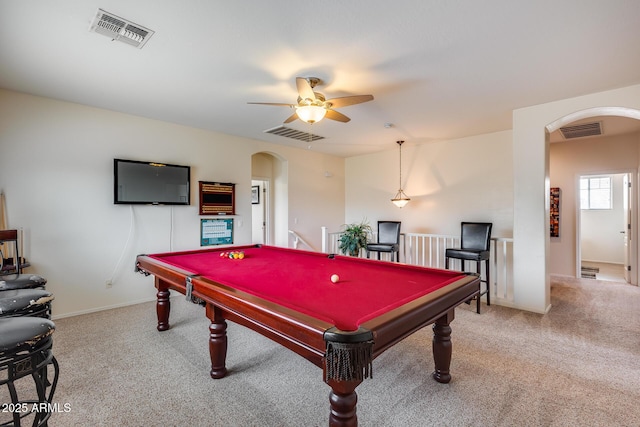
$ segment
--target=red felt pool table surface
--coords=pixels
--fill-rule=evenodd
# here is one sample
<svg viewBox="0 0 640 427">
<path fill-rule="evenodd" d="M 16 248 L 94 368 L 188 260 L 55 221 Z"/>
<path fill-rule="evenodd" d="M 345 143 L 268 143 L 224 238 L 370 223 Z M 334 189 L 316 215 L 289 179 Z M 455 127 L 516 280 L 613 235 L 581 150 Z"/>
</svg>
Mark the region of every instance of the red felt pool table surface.
<svg viewBox="0 0 640 427">
<path fill-rule="evenodd" d="M 243 325 L 287 347 L 322 369 L 324 381 L 331 387 L 329 426 L 357 426 L 355 388 L 366 378 L 370 378 L 373 359 L 398 342 L 429 324 L 433 324 L 433 356 L 435 368 L 431 375 L 437 382 L 448 383 L 451 378 L 449 370 L 452 352 L 450 324 L 456 307 L 479 294 L 479 277 L 459 272 L 426 268 L 390 262 L 364 259 L 261 245 L 252 245 L 137 256 L 136 270 L 146 275 L 154 274 L 157 291 L 157 330 L 169 330 L 170 293 L 172 289 L 187 295 L 188 300 L 202 304 L 209 319 L 209 350 L 211 358 L 211 378 L 226 377 L 227 320 Z M 230 259 L 219 254 L 231 250 L 244 252 L 244 259 Z M 333 284 L 330 278 L 336 273 L 340 280 Z"/>
<path fill-rule="evenodd" d="M 355 331 L 361 324 L 379 315 L 443 287 L 464 277 L 461 272 L 416 267 L 391 263 L 340 256 L 332 256 L 322 253 L 294 250 L 263 245 L 233 248 L 244 253 L 244 259 L 230 259 L 219 255 L 227 250 L 221 249 L 155 254 L 150 257 L 198 275 L 327 322 L 344 331 Z M 339 275 L 339 282 L 333 283 L 330 279 L 333 274 Z"/>
</svg>

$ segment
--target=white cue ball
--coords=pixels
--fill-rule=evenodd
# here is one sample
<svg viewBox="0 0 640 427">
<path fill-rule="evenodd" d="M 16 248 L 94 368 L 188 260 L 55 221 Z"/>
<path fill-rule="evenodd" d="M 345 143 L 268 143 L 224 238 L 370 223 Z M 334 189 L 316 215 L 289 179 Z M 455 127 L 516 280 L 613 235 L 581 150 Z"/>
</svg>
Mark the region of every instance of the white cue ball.
<svg viewBox="0 0 640 427">
<path fill-rule="evenodd" d="M 339 276 L 337 274 L 333 274 L 330 279 L 333 283 L 337 283 L 339 280 Z"/>
</svg>

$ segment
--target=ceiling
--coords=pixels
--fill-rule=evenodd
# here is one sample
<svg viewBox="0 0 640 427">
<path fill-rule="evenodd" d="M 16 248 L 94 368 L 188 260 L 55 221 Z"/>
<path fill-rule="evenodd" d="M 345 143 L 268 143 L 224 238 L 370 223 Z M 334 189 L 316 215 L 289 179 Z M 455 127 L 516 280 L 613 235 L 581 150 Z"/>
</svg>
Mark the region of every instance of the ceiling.
<svg viewBox="0 0 640 427">
<path fill-rule="evenodd" d="M 298 120 L 286 126 L 326 138 L 312 143 L 310 149 L 345 157 L 396 148 L 396 139 L 415 144 L 511 129 L 512 110 L 640 83 L 640 1 L 624 0 L 455 0 L 356 0 L 344 1 L 240 0 L 234 1 L 176 0 L 3 0 L 0 4 L 0 87 L 18 91 L 269 142 L 308 148 L 308 143 L 263 132 L 278 126 L 293 113 L 286 107 L 250 105 L 246 102 L 297 102 L 295 77 L 319 77 L 324 83 L 315 89 L 329 97 L 372 94 L 375 100 L 339 109 L 352 119 L 348 124 L 325 119 L 311 126 Z M 140 50 L 88 30 L 99 7 L 156 32 Z M 637 132 L 637 120 L 625 119 L 626 126 Z"/>
</svg>

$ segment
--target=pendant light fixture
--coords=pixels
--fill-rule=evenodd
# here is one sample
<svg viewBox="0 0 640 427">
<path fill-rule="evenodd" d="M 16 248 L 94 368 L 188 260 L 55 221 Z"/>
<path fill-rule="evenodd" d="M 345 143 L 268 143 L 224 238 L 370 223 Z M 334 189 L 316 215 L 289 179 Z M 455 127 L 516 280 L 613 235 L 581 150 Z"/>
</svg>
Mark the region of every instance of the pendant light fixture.
<svg viewBox="0 0 640 427">
<path fill-rule="evenodd" d="M 403 192 L 402 187 L 402 155 L 401 148 L 404 141 L 397 141 L 399 148 L 399 160 L 400 158 L 399 165 L 399 190 L 391 201 L 395 205 L 400 208 L 404 207 L 411 199 Z"/>
</svg>

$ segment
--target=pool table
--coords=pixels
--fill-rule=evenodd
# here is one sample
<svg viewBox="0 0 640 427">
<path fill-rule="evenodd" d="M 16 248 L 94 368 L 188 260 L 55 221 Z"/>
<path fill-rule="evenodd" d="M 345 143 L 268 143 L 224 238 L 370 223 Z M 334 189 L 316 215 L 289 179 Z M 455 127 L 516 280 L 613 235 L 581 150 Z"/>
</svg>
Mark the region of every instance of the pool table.
<svg viewBox="0 0 640 427">
<path fill-rule="evenodd" d="M 211 378 L 220 378 L 226 375 L 227 320 L 243 325 L 277 342 L 308 360 L 323 370 L 323 380 L 331 387 L 329 425 L 334 426 L 357 426 L 355 388 L 366 378 L 372 377 L 372 360 L 398 342 L 426 325 L 433 324 L 433 353 L 435 369 L 432 375 L 437 382 L 448 383 L 451 378 L 449 370 L 452 351 L 450 322 L 454 319 L 454 307 L 478 295 L 480 278 L 472 274 L 373 260 L 263 245 L 248 245 L 137 256 L 136 269 L 141 273 L 154 276 L 157 290 L 157 330 L 169 330 L 170 288 L 184 294 L 190 301 L 202 304 L 211 323 L 209 327 L 209 347 L 211 359 Z M 228 252 L 243 253 L 243 259 L 229 258 Z M 338 275 L 337 281 L 330 280 L 333 275 Z"/>
</svg>

